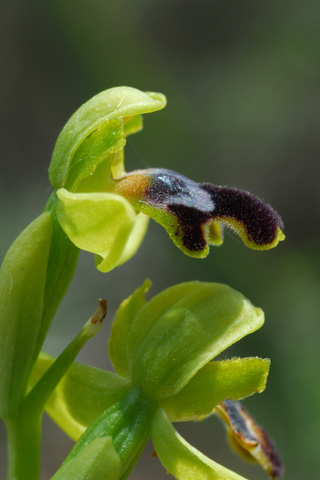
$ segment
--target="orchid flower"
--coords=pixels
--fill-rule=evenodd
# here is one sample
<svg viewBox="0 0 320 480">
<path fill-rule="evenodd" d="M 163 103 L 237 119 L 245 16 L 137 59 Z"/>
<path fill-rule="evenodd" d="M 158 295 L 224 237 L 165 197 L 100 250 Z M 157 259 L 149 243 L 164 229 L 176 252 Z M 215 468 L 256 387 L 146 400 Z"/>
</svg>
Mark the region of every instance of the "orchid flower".
<svg viewBox="0 0 320 480">
<path fill-rule="evenodd" d="M 102 92 L 83 105 L 69 120 L 61 132 L 55 146 L 49 171 L 49 177 L 58 197 L 57 212 L 58 221 L 69 238 L 78 248 L 95 253 L 96 265 L 100 271 L 106 272 L 129 260 L 138 249 L 145 235 L 149 216 L 161 224 L 178 247 L 189 256 L 204 258 L 209 254 L 209 244 L 220 245 L 223 240 L 223 226 L 227 225 L 237 232 L 247 246 L 261 250 L 273 248 L 284 238 L 281 218 L 269 205 L 247 192 L 233 188 L 217 186 L 209 183 L 197 183 L 176 172 L 163 169 L 138 170 L 126 173 L 124 165 L 124 148 L 127 136 L 142 129 L 142 115 L 164 108 L 166 101 L 162 94 L 149 92 L 144 93 L 130 87 L 117 87 Z"/>
<path fill-rule="evenodd" d="M 214 413 L 222 401 L 237 400 L 264 390 L 270 364 L 269 360 L 255 357 L 211 361 L 216 356 L 237 341 L 261 327 L 264 321 L 263 311 L 253 306 L 245 297 L 226 285 L 213 283 L 189 282 L 170 287 L 146 303 L 145 295 L 151 284 L 147 281 L 121 304 L 113 324 L 109 345 L 109 354 L 116 373 L 74 363 L 59 384 L 46 405 L 46 410 L 64 431 L 77 442 L 53 480 L 69 479 L 72 471 L 75 478 L 97 479 L 96 472 L 101 470 L 105 474 L 100 478 L 127 479 L 150 435 L 157 455 L 166 469 L 179 480 L 195 479 L 244 480 L 240 476 L 206 457 L 186 442 L 177 432 L 171 422 L 176 422 L 202 419 Z M 53 363 L 55 359 L 43 353 L 38 360 L 33 378 L 33 384 Z M 108 467 L 105 461 L 105 454 L 111 459 Z M 97 459 L 86 463 L 86 458 Z"/>
</svg>

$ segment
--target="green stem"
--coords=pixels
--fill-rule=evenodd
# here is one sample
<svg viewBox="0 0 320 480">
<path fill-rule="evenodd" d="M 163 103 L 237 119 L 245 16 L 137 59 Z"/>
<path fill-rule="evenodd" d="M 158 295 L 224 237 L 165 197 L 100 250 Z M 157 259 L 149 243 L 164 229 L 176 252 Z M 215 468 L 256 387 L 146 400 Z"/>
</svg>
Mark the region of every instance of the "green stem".
<svg viewBox="0 0 320 480">
<path fill-rule="evenodd" d="M 40 451 L 41 429 L 42 411 L 31 411 L 27 409 L 18 416 L 12 419 L 6 421 L 8 440 L 8 449 L 9 465 L 8 480 L 38 480 L 40 472 Z"/>
<path fill-rule="evenodd" d="M 6 424 L 8 437 L 9 480 L 35 480 L 39 479 L 40 461 L 41 420 L 44 406 L 48 398 L 74 360 L 83 345 L 93 336 L 98 332 L 101 327 L 102 321 L 106 313 L 106 302 L 100 299 L 100 305 L 94 315 L 90 318 L 77 336 L 65 349 L 22 402 L 19 414 L 13 416 L 6 420 Z"/>
<path fill-rule="evenodd" d="M 86 323 L 80 332 L 67 346 L 51 366 L 44 374 L 24 399 L 22 403 L 22 409 L 30 408 L 42 411 L 49 397 L 73 362 L 84 345 L 91 338 L 99 331 L 102 325 L 102 322 L 107 312 L 107 305 L 105 300 L 100 300 L 100 305 L 94 314 Z"/>
</svg>

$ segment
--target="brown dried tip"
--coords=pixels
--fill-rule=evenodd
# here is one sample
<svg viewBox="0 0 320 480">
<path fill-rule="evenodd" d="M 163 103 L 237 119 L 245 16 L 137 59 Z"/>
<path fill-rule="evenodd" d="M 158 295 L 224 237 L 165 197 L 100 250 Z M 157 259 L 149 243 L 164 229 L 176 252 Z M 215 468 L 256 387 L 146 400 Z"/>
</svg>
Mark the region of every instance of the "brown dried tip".
<svg viewBox="0 0 320 480">
<path fill-rule="evenodd" d="M 230 443 L 240 455 L 248 460 L 250 458 L 261 465 L 272 479 L 277 479 L 283 476 L 284 472 L 284 468 L 279 454 L 275 446 L 274 442 L 263 428 L 257 424 L 253 417 L 249 413 L 239 401 L 234 401 L 226 400 L 217 407 L 217 412 L 222 420 L 227 424 Z"/>
<path fill-rule="evenodd" d="M 103 299 L 99 299 L 99 306 L 94 314 L 91 319 L 91 324 L 95 325 L 98 323 L 102 323 L 103 319 L 106 317 L 107 313 L 107 301 Z"/>
</svg>

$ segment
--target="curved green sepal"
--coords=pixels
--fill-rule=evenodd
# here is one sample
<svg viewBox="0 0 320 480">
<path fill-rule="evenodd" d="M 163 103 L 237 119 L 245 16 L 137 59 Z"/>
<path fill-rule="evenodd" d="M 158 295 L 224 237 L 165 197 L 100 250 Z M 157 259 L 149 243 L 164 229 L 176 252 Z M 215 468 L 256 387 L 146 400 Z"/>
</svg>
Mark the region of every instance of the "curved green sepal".
<svg viewBox="0 0 320 480">
<path fill-rule="evenodd" d="M 179 393 L 171 397 L 164 399 L 161 403 L 171 421 L 182 421 L 195 420 L 202 416 L 211 414 L 214 408 L 221 402 L 226 399 L 237 400 L 244 398 L 257 392 L 262 392 L 265 388 L 270 365 L 270 360 L 253 357 L 247 358 L 235 358 L 223 361 L 214 361 L 209 363 L 202 368 Z"/>
<path fill-rule="evenodd" d="M 140 287 L 128 298 L 122 302 L 117 312 L 115 320 L 113 321 L 111 333 L 108 346 L 109 356 L 115 370 L 118 374 L 129 379 L 130 379 L 130 370 L 127 355 L 127 340 L 130 334 L 131 325 L 134 318 L 139 311 L 146 303 L 145 295 L 151 286 L 150 280 L 146 280 L 141 287 Z"/>
<path fill-rule="evenodd" d="M 32 367 L 34 351 L 43 313 L 47 268 L 52 232 L 51 217 L 49 213 L 44 213 L 36 219 L 22 232 L 9 249 L 3 261 L 0 272 L 0 372 L 0 413 L 4 418 L 15 412 L 24 393 L 29 374 Z"/>
<path fill-rule="evenodd" d="M 77 363 L 73 363 L 56 388 L 50 397 L 45 407 L 46 411 L 55 422 L 72 438 L 76 440 L 80 437 L 85 430 L 105 409 L 111 406 L 122 398 L 127 393 L 130 388 L 130 383 L 123 378 L 111 372 L 104 371 L 97 368 L 91 367 Z M 53 363 L 55 359 L 52 357 L 42 352 L 39 357 L 33 370 L 30 382 L 30 387 L 34 385 Z"/>
<path fill-rule="evenodd" d="M 176 479 L 181 480 L 245 480 L 243 477 L 220 465 L 208 458 L 184 440 L 173 427 L 162 409 L 160 409 L 154 416 L 152 421 L 151 434 L 154 447 L 157 454 L 161 462 L 168 472 L 173 475 Z"/>
<path fill-rule="evenodd" d="M 106 436 L 108 437 L 96 438 L 90 443 L 77 455 L 70 458 L 68 457 L 57 472 L 52 478 L 52 480 L 107 480 L 117 480 L 120 478 L 121 464 L 120 459 L 113 446 L 111 436 Z"/>
<path fill-rule="evenodd" d="M 134 319 L 128 341 L 128 356 L 131 369 L 131 377 L 134 384 L 141 387 L 144 391 L 158 399 L 171 396 L 179 392 L 202 367 L 222 351 L 248 334 L 260 328 L 264 321 L 263 311 L 254 307 L 242 294 L 223 284 L 194 282 L 188 282 L 168 288 L 148 302 L 140 311 Z"/>
<path fill-rule="evenodd" d="M 60 134 L 55 145 L 49 170 L 49 178 L 52 185 L 57 189 L 66 186 L 69 174 L 72 168 L 72 163 L 76 152 L 84 140 L 108 121 L 115 118 L 121 118 L 130 117 L 159 110 L 165 107 L 166 103 L 165 97 L 161 93 L 147 92 L 145 93 L 133 88 L 124 86 L 109 89 L 100 93 L 81 106 L 72 116 L 65 125 Z M 129 134 L 139 130 L 141 123 L 129 126 L 128 127 Z"/>
<path fill-rule="evenodd" d="M 119 195 L 111 193 L 71 193 L 64 189 L 60 189 L 57 193 L 59 200 L 57 215 L 61 226 L 72 242 L 81 249 L 97 254 L 96 265 L 99 271 L 107 272 L 131 258 L 140 246 L 147 228 L 148 219 L 142 214 L 137 215 L 128 201 Z"/>
</svg>

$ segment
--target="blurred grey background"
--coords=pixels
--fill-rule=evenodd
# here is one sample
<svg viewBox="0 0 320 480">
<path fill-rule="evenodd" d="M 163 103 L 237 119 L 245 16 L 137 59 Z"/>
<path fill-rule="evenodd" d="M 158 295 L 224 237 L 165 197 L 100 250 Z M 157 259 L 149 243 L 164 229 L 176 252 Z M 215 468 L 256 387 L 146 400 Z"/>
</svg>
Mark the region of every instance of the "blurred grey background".
<svg viewBox="0 0 320 480">
<path fill-rule="evenodd" d="M 266 324 L 262 329 L 229 349 L 226 355 L 271 357 L 272 362 L 267 391 L 248 399 L 245 404 L 275 439 L 286 466 L 286 479 L 316 478 L 319 469 L 320 403 L 319 369 L 320 311 L 319 203 L 320 107 L 320 5 L 318 1 L 236 0 L 170 0 L 101 1 L 67 0 L 28 1 L 14 0 L 1 4 L 1 63 L 0 113 L 1 119 L 0 216 L 1 220 L 0 249 L 1 258 L 18 234 L 42 209 L 51 191 L 46 176 L 55 138 L 71 114 L 91 96 L 111 86 L 128 85 L 144 90 L 160 91 L 167 95 L 168 105 L 164 111 L 145 116 L 145 131 L 129 138 L 126 150 L 126 170 L 149 167 L 164 167 L 176 170 L 196 180 L 240 187 L 261 196 L 281 213 L 287 238 L 277 249 L 267 252 L 250 251 L 232 234 L 227 234 L 222 248 L 212 248 L 207 260 L 189 259 L 177 250 L 160 226 L 152 224 L 142 247 L 134 259 L 109 274 L 100 274 L 95 269 L 92 255 L 83 253 L 74 279 L 53 323 L 45 347 L 50 354 L 58 354 L 96 308 L 98 297 L 106 298 L 109 303 L 109 313 L 102 331 L 83 350 L 79 360 L 103 368 L 110 368 L 107 357 L 107 340 L 113 315 L 119 303 L 148 277 L 153 280 L 152 295 L 177 282 L 195 279 L 228 283 L 266 311 Z M 259 468 L 245 464 L 228 450 L 223 428 L 215 417 L 201 423 L 176 425 L 183 436 L 207 455 L 250 479 L 261 480 L 267 477 Z M 42 479 L 49 479 L 73 444 L 49 419 L 44 419 Z M 166 479 L 167 475 L 157 459 L 152 458 L 151 443 L 130 478 L 135 479 Z M 1 424 L 0 478 L 5 478 L 6 465 L 5 432 Z"/>
</svg>

